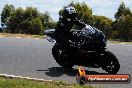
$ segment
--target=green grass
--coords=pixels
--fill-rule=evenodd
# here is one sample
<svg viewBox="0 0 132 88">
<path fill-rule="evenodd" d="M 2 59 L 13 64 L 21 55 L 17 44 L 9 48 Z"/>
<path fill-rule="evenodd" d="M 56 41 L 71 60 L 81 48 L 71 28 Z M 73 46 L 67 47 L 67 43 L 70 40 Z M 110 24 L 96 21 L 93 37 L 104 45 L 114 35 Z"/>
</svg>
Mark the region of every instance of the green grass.
<svg viewBox="0 0 132 88">
<path fill-rule="evenodd" d="M 12 79 L 8 78 L 0 77 L 0 88 L 95 88 L 91 86 L 86 85 L 88 86 L 82 85 L 84 86 L 81 86 L 77 84 L 67 84 L 62 81 L 58 82 L 49 82 L 35 81 L 30 80 L 26 79 Z"/>
</svg>

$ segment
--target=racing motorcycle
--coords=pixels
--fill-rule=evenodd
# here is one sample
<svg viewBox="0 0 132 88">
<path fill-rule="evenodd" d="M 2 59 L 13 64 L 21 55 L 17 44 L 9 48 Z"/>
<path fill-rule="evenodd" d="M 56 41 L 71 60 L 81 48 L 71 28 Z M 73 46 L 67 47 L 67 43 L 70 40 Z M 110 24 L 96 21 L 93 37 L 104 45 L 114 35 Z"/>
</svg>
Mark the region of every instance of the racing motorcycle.
<svg viewBox="0 0 132 88">
<path fill-rule="evenodd" d="M 119 61 L 118 60 L 114 54 L 110 51 L 108 51 L 106 47 L 107 41 L 105 36 L 101 31 L 94 27 L 90 25 L 86 25 L 82 30 L 74 30 L 70 31 L 70 37 L 69 41 L 70 43 L 70 47 L 75 49 L 74 54 L 70 57 L 73 57 L 69 59 L 68 55 L 64 51 L 61 47 L 62 46 L 58 44 L 53 36 L 55 29 L 49 29 L 44 31 L 44 34 L 47 35 L 47 40 L 50 42 L 54 43 L 54 45 L 52 49 L 52 54 L 57 63 L 64 68 L 71 68 L 75 65 L 79 65 L 87 67 L 93 67 L 100 68 L 100 67 L 104 70 L 110 74 L 115 74 L 119 71 L 120 67 Z"/>
</svg>

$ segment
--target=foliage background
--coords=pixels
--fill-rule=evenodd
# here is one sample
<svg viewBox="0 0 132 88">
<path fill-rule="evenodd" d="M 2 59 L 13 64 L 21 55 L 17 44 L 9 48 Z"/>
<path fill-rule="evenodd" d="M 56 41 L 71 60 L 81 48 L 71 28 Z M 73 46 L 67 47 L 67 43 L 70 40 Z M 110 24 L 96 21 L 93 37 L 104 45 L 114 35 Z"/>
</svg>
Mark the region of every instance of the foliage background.
<svg viewBox="0 0 132 88">
<path fill-rule="evenodd" d="M 77 3 L 72 2 L 68 4 L 71 5 L 75 7 L 77 11 L 77 16 L 80 20 L 85 22 L 86 23 L 96 27 L 104 33 L 108 39 L 117 39 L 125 41 L 132 41 L 132 13 L 128 6 L 126 7 L 124 2 L 122 2 L 118 8 L 118 9 L 114 16 L 115 18 L 115 20 L 113 20 L 104 16 L 93 15 L 92 8 L 89 7 L 86 2 L 80 3 L 77 2 Z M 1 32 L 16 33 L 29 34 L 33 34 L 42 35 L 44 30 L 47 28 L 55 28 L 57 22 L 53 21 L 48 12 L 42 13 L 41 13 L 34 7 L 27 7 L 26 9 L 20 8 L 22 7 L 17 8 L 12 5 L 10 5 L 6 4 L 2 11 L 1 16 L 1 24 L 4 30 L 4 31 Z M 75 25 L 73 28 L 77 28 L 79 27 Z M 59 13 L 61 14 L 62 8 Z"/>
</svg>

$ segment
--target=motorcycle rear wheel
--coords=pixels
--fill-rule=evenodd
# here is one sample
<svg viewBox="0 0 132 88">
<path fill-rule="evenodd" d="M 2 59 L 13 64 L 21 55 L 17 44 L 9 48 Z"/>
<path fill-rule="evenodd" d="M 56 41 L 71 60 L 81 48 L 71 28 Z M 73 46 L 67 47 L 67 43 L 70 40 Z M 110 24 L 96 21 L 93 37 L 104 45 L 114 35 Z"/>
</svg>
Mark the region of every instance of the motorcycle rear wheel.
<svg viewBox="0 0 132 88">
<path fill-rule="evenodd" d="M 54 45 L 52 49 L 52 54 L 57 63 L 64 68 L 69 69 L 71 69 L 74 65 L 69 61 L 67 56 L 62 50 L 59 45 Z"/>
</svg>

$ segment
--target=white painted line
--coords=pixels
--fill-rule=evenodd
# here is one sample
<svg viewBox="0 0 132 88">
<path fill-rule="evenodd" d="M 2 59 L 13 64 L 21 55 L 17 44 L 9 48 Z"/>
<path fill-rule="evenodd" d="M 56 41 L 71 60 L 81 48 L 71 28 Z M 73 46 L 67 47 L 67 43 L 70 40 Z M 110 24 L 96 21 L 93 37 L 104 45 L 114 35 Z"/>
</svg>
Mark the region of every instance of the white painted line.
<svg viewBox="0 0 132 88">
<path fill-rule="evenodd" d="M 14 78 L 25 79 L 38 81 L 49 82 L 54 82 L 51 80 L 47 80 L 34 78 L 28 77 L 18 76 L 5 74 L 0 74 L 1 77 L 10 78 Z"/>
<path fill-rule="evenodd" d="M 120 43 L 123 44 L 127 44 L 125 43 Z"/>
<path fill-rule="evenodd" d="M 30 38 L 32 37 L 28 37 L 26 38 Z"/>
<path fill-rule="evenodd" d="M 22 38 L 20 37 L 15 37 L 18 38 Z"/>
<path fill-rule="evenodd" d="M 37 39 L 41 39 L 39 38 L 34 38 Z"/>
</svg>

